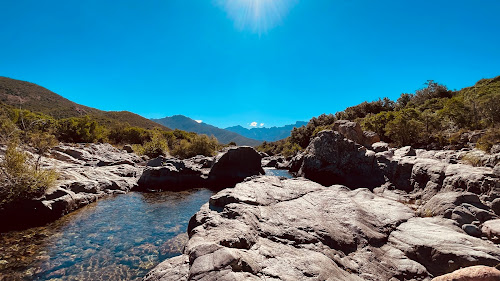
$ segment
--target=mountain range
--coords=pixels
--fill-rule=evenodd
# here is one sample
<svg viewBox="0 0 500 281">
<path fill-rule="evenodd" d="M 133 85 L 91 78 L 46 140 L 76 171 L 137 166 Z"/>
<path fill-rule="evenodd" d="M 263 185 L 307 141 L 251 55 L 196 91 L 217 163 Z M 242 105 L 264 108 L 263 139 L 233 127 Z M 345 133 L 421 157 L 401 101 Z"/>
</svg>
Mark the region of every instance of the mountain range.
<svg viewBox="0 0 500 281">
<path fill-rule="evenodd" d="M 237 133 L 227 130 L 223 129 L 204 123 L 200 123 L 188 117 L 181 115 L 174 115 L 174 116 L 157 119 L 151 119 L 151 120 L 169 128 L 174 129 L 178 129 L 196 133 L 201 134 L 212 135 L 218 139 L 222 143 L 227 144 L 233 142 L 240 145 L 256 146 L 263 142 L 258 140 L 247 138 Z"/>
<path fill-rule="evenodd" d="M 248 129 L 243 127 L 239 125 L 226 128 L 228 130 L 239 134 L 245 137 L 263 141 L 275 141 L 283 139 L 289 137 L 291 132 L 294 127 L 300 127 L 308 124 L 307 122 L 301 121 L 297 121 L 295 124 L 287 125 L 281 127 L 261 128 L 254 128 Z"/>
</svg>

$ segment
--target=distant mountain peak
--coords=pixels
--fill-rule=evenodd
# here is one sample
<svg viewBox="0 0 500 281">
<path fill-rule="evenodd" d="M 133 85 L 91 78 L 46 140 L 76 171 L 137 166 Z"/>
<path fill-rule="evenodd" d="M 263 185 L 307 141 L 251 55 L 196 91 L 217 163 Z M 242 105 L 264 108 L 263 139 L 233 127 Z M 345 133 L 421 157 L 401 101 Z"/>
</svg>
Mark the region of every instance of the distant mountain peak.
<svg viewBox="0 0 500 281">
<path fill-rule="evenodd" d="M 307 124 L 307 122 L 302 121 L 298 121 L 294 124 L 278 127 L 274 126 L 269 128 L 263 127 L 258 127 L 246 128 L 240 125 L 236 125 L 225 129 L 239 134 L 248 138 L 256 139 L 262 141 L 275 141 L 289 137 L 291 133 L 291 130 L 295 127 L 299 127 L 303 126 Z"/>
<path fill-rule="evenodd" d="M 160 124 L 168 127 L 172 129 L 178 129 L 193 132 L 200 134 L 212 135 L 216 137 L 219 141 L 219 142 L 227 144 L 227 143 L 234 142 L 238 145 L 244 145 L 255 146 L 259 145 L 261 141 L 245 137 L 235 132 L 223 129 L 201 122 L 203 120 L 195 120 L 186 116 L 182 115 L 175 115 L 159 119 L 151 119 L 151 120 Z"/>
</svg>

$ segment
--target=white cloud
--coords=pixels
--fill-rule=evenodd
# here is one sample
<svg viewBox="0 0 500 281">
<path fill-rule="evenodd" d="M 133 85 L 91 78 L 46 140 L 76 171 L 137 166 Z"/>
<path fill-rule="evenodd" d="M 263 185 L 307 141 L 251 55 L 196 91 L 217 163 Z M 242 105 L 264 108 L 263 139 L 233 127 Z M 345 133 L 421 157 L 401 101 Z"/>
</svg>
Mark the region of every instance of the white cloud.
<svg viewBox="0 0 500 281">
<path fill-rule="evenodd" d="M 260 127 L 263 127 L 264 125 L 264 123 L 260 123 Z"/>
<path fill-rule="evenodd" d="M 202 120 L 193 120 L 196 121 L 198 123 L 202 123 Z"/>
<path fill-rule="evenodd" d="M 258 123 L 257 122 L 253 122 L 249 125 L 252 127 L 256 127 Z"/>
</svg>

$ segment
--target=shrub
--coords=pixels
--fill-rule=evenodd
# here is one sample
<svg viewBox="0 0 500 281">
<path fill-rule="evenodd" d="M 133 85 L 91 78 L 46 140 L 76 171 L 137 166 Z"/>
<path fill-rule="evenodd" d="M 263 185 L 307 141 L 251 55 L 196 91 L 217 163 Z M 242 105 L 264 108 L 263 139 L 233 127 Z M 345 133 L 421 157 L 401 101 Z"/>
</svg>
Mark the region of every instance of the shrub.
<svg viewBox="0 0 500 281">
<path fill-rule="evenodd" d="M 47 189 L 53 186 L 58 176 L 56 172 L 52 169 L 40 169 L 30 161 L 28 154 L 19 150 L 16 142 L 11 141 L 8 145 L 4 158 L 0 164 L 2 185 L 0 187 L 0 205 L 18 201 L 25 199 L 30 199 L 38 197 L 44 194 Z"/>
<path fill-rule="evenodd" d="M 145 142 L 143 145 L 134 145 L 133 147 L 134 151 L 139 155 L 146 155 L 149 157 L 153 158 L 157 157 L 161 155 L 167 155 L 169 150 L 167 142 L 160 132 L 154 130 L 150 141 Z"/>
<path fill-rule="evenodd" d="M 477 148 L 482 150 L 486 152 L 490 152 L 490 151 L 493 146 L 493 145 L 498 144 L 500 143 L 500 129 L 490 129 L 479 139 L 476 145 Z"/>
<path fill-rule="evenodd" d="M 472 153 L 466 153 L 461 159 L 461 161 L 472 166 L 477 167 L 482 166 L 483 163 L 482 162 L 480 157 Z"/>
</svg>

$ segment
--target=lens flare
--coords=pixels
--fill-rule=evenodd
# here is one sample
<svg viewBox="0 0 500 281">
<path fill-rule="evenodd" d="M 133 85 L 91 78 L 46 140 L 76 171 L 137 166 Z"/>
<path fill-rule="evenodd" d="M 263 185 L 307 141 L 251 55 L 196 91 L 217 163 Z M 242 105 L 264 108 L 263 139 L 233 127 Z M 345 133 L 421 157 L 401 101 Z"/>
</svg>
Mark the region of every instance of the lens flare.
<svg viewBox="0 0 500 281">
<path fill-rule="evenodd" d="M 237 28 L 241 30 L 248 30 L 260 34 L 264 33 L 280 24 L 285 16 L 296 3 L 299 0 L 217 0 L 218 5 L 224 8 L 229 17 L 234 21 Z"/>
</svg>

